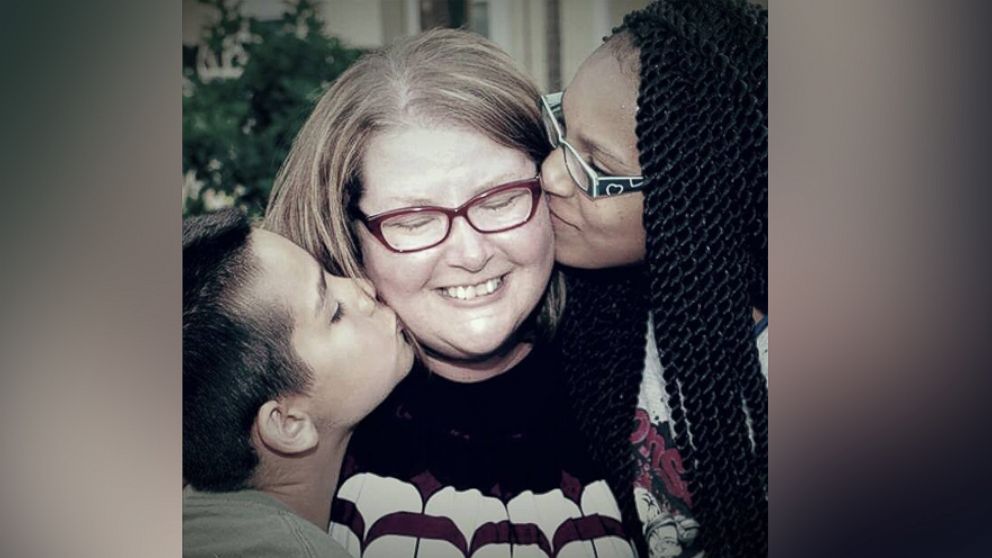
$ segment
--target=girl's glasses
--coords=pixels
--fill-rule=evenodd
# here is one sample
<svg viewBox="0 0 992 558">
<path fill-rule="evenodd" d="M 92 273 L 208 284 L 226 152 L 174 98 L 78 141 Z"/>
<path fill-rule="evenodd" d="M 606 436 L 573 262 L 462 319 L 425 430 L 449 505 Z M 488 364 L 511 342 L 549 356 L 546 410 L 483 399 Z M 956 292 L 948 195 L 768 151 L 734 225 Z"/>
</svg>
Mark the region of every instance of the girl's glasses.
<svg viewBox="0 0 992 558">
<path fill-rule="evenodd" d="M 580 156 L 574 147 L 565 140 L 562 132 L 561 117 L 561 110 L 562 92 L 541 96 L 542 118 L 549 141 L 555 149 L 562 148 L 566 168 L 573 181 L 579 189 L 591 198 L 611 197 L 639 191 L 643 188 L 644 180 L 642 176 L 605 176 L 598 173 Z"/>
</svg>

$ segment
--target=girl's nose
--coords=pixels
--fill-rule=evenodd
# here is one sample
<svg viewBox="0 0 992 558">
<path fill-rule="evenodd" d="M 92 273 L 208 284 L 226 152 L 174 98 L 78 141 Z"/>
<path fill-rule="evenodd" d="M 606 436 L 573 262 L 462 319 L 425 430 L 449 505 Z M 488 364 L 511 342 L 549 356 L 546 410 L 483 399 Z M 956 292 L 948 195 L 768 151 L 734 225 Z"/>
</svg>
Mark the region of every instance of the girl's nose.
<svg viewBox="0 0 992 558">
<path fill-rule="evenodd" d="M 541 170 L 542 188 L 549 194 L 558 197 L 569 197 L 575 194 L 576 187 L 571 179 L 565 166 L 564 155 L 564 148 L 560 147 L 553 150 L 543 162 Z"/>
</svg>

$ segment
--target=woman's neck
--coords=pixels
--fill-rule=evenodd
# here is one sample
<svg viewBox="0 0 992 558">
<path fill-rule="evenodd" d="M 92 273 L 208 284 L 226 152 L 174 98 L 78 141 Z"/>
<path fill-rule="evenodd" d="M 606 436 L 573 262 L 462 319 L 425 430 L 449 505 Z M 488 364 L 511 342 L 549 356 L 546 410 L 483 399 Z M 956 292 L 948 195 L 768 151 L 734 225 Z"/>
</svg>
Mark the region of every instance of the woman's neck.
<svg viewBox="0 0 992 558">
<path fill-rule="evenodd" d="M 533 350 L 533 344 L 528 342 L 517 342 L 482 359 L 453 359 L 426 349 L 423 354 L 423 363 L 430 371 L 448 380 L 461 383 L 474 383 L 484 381 L 499 375 L 511 369 L 527 356 Z"/>
</svg>

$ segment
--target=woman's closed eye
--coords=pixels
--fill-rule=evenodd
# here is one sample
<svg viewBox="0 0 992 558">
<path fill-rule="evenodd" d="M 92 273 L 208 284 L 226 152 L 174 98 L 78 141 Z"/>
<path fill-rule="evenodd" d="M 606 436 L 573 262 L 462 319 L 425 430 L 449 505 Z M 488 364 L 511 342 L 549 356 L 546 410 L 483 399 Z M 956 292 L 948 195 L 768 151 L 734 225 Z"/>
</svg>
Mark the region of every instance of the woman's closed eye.
<svg viewBox="0 0 992 558">
<path fill-rule="evenodd" d="M 344 313 L 344 309 L 343 305 L 339 302 L 335 311 L 331 318 L 330 322 L 335 323 L 339 321 L 343 317 Z"/>
<path fill-rule="evenodd" d="M 480 207 L 483 209 L 494 211 L 498 211 L 507 209 L 517 202 L 519 201 L 530 193 L 526 191 L 515 191 L 500 196 L 496 196 Z"/>
<path fill-rule="evenodd" d="M 384 224 L 384 228 L 390 228 L 399 229 L 407 231 L 414 231 L 436 222 L 436 216 L 421 216 L 421 217 L 391 220 Z"/>
</svg>

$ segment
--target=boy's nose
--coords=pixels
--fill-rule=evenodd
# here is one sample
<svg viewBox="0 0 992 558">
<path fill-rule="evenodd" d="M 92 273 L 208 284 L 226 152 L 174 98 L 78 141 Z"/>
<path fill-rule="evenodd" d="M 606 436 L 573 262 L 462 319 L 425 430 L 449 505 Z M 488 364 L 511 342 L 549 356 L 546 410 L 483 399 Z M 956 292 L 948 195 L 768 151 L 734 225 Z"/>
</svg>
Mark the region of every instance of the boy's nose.
<svg viewBox="0 0 992 558">
<path fill-rule="evenodd" d="M 357 297 L 357 302 L 358 308 L 361 312 L 369 314 L 373 312 L 378 304 L 376 300 L 376 291 L 373 284 L 369 280 L 363 279 L 356 280 L 359 290 Z"/>
<path fill-rule="evenodd" d="M 564 147 L 559 147 L 552 151 L 545 159 L 542 164 L 541 170 L 542 188 L 549 194 L 558 197 L 569 197 L 575 194 L 575 184 L 569 175 L 564 163 Z"/>
</svg>

